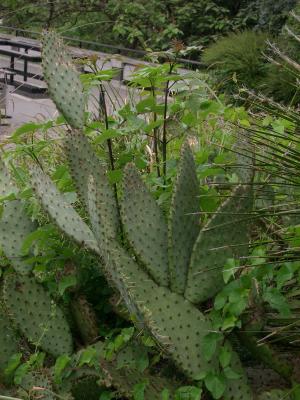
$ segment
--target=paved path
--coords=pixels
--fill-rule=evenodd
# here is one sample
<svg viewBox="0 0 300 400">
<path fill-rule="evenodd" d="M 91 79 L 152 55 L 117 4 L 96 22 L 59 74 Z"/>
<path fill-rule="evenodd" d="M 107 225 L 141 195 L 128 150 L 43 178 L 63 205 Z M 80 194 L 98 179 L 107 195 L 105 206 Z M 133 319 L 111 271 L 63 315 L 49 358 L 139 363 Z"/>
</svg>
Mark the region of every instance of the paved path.
<svg viewBox="0 0 300 400">
<path fill-rule="evenodd" d="M 17 127 L 27 122 L 32 121 L 52 118 L 58 115 L 56 108 L 49 98 L 31 98 L 19 91 L 16 92 L 15 87 L 9 86 L 7 92 L 6 101 L 7 115 L 13 117 L 8 120 L 10 127 L 6 127 L 0 126 L 0 135 L 6 135 Z M 119 68 L 123 70 L 123 79 L 128 79 L 137 66 L 143 64 L 149 63 L 118 55 L 109 55 L 101 52 L 97 52 L 73 47 L 68 47 L 74 57 L 85 57 L 92 54 L 98 56 L 98 65 L 99 69 L 103 68 L 103 63 L 106 69 L 113 67 Z M 130 97 L 139 98 L 139 91 L 130 89 L 121 80 L 114 80 L 106 86 L 106 97 L 109 113 L 125 104 Z M 18 38 L 0 33 L 0 38 L 10 39 L 28 43 L 34 46 L 40 45 L 38 41 L 22 37 Z M 94 89 L 89 102 L 89 110 L 93 112 L 97 113 L 97 100 L 100 94 Z M 35 74 L 42 75 L 42 70 L 41 65 L 34 63 L 28 63 L 28 72 Z M 0 56 L 0 69 L 9 67 L 10 60 L 9 56 Z M 39 87 L 46 87 L 44 82 L 31 77 L 26 82 Z M 19 60 L 16 56 L 15 61 L 15 69 L 23 70 L 23 60 Z M 22 82 L 24 78 L 20 75 L 16 75 L 15 79 Z M 33 56 L 37 54 L 37 50 L 29 50 L 29 55 L 32 51 Z M 18 50 L 15 46 L 11 46 L 11 50 Z M 4 48 L 10 48 L 10 45 Z"/>
</svg>

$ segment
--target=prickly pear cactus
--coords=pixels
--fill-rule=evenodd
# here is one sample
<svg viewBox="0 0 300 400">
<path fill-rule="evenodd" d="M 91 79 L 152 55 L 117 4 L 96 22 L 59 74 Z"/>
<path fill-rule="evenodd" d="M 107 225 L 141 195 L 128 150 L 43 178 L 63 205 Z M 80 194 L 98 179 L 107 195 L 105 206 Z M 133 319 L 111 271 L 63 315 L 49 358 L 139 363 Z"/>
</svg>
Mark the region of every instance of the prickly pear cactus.
<svg viewBox="0 0 300 400">
<path fill-rule="evenodd" d="M 170 356 L 190 379 L 199 379 L 215 366 L 217 360 L 207 361 L 203 356 L 204 338 L 212 329 L 209 318 L 201 313 L 196 305 L 214 296 L 223 287 L 222 269 L 227 259 L 246 254 L 248 243 L 247 215 L 251 209 L 251 186 L 242 185 L 237 188 L 204 228 L 200 229 L 198 218 L 199 190 L 194 160 L 188 144 L 184 144 L 175 185 L 169 220 L 167 221 L 133 165 L 128 165 L 125 170 L 123 182 L 123 196 L 120 202 L 122 222 L 127 241 L 135 254 L 135 258 L 118 243 L 117 233 L 118 227 L 116 204 L 106 174 L 107 167 L 103 164 L 99 167 L 88 142 L 80 130 L 84 126 L 82 92 L 78 75 L 60 40 L 54 46 L 57 36 L 50 32 L 44 36 L 43 45 L 45 79 L 53 99 L 73 129 L 68 134 L 66 153 L 73 176 L 89 215 L 91 230 L 72 208 L 64 202 L 62 197 L 44 172 L 34 167 L 32 171 L 32 184 L 43 206 L 60 228 L 70 237 L 101 256 L 103 270 L 107 278 L 119 291 L 138 326 L 149 331 L 161 346 L 166 355 Z M 242 377 L 229 384 L 226 399 L 244 400 L 252 398 L 244 373 L 237 355 L 232 358 L 232 369 L 237 369 Z M 72 89 L 62 90 L 64 80 Z"/>
<path fill-rule="evenodd" d="M 72 338 L 68 324 L 62 311 L 53 301 L 42 285 L 38 284 L 32 277 L 13 274 L 6 274 L 3 285 L 3 293 L 4 305 L 12 322 L 19 331 L 25 336 L 28 341 L 57 358 L 60 354 L 70 354 L 72 351 Z"/>
</svg>

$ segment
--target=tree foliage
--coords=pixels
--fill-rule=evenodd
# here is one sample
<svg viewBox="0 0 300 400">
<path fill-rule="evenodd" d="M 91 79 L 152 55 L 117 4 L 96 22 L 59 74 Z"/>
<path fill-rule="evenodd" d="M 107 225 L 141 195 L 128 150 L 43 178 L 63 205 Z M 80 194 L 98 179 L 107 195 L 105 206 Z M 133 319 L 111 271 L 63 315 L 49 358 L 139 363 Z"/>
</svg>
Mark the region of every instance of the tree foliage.
<svg viewBox="0 0 300 400">
<path fill-rule="evenodd" d="M 3 20 L 4 24 L 14 26 L 39 30 L 43 27 L 58 27 L 69 35 L 106 43 L 120 44 L 136 48 L 150 47 L 154 49 L 164 49 L 169 47 L 172 39 L 180 39 L 188 45 L 204 45 L 229 32 L 249 28 L 259 27 L 277 32 L 284 22 L 288 11 L 294 6 L 296 0 L 278 1 L 274 4 L 269 0 L 260 1 L 254 0 L 227 1 L 223 0 L 164 0 L 133 0 L 105 0 L 101 1 L 89 0 L 66 0 L 46 2 L 39 0 L 34 0 L 24 6 L 24 1 L 16 0 L 2 0 L 1 5 L 0 16 Z"/>
</svg>

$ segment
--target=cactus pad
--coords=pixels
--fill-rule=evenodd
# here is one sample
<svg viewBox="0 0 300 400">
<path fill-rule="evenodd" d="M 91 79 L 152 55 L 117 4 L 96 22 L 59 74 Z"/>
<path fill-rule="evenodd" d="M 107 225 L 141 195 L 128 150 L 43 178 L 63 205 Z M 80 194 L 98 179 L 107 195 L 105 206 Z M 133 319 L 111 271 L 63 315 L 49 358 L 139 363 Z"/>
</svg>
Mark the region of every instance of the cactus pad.
<svg viewBox="0 0 300 400">
<path fill-rule="evenodd" d="M 147 273 L 140 268 L 133 258 L 129 256 L 127 252 L 115 242 L 107 251 L 106 256 L 106 262 L 103 267 L 107 279 L 119 292 L 126 305 L 127 308 L 131 316 L 138 322 L 142 322 L 143 327 L 143 316 L 141 312 L 141 306 L 136 302 L 143 298 L 144 293 L 148 292 L 153 292 L 157 286 L 153 280 L 148 277 Z M 143 285 L 139 284 L 143 281 Z"/>
<path fill-rule="evenodd" d="M 180 159 L 176 181 L 174 185 L 168 228 L 170 282 L 171 290 L 180 294 L 184 293 L 187 277 L 188 267 L 193 246 L 199 232 L 199 215 L 192 215 L 199 212 L 199 183 L 196 173 L 196 167 L 191 149 L 187 142 L 183 145 Z"/>
<path fill-rule="evenodd" d="M 7 364 L 10 359 L 12 355 L 19 352 L 19 338 L 14 330 L 11 325 L 11 323 L 5 312 L 0 302 L 0 378 L 7 365 Z"/>
<path fill-rule="evenodd" d="M 2 210 L 0 210 L 0 245 L 3 251 L 17 272 L 24 273 L 30 271 L 31 266 L 27 265 L 22 258 L 22 248 L 23 242 L 27 235 L 36 229 L 36 226 L 27 215 L 21 200 L 6 200 L 4 202 Z M 0 158 L 0 197 L 5 197 L 11 195 L 12 193 L 17 194 L 18 189 L 13 185 L 11 177 L 2 160 Z"/>
<path fill-rule="evenodd" d="M 4 282 L 3 295 L 5 306 L 18 330 L 26 337 L 28 341 L 41 348 L 50 354 L 56 357 L 62 354 L 69 354 L 72 350 L 72 339 L 67 321 L 61 310 L 53 301 L 43 286 L 35 282 L 33 278 L 26 276 L 21 276 L 13 274 L 8 274 L 5 278 Z"/>
<path fill-rule="evenodd" d="M 86 208 L 89 213 L 92 224 L 95 219 L 95 215 L 91 207 L 91 198 L 94 197 L 97 204 L 98 210 L 97 214 L 106 221 L 105 224 L 110 231 L 109 236 L 116 237 L 119 226 L 119 222 L 118 211 L 114 194 L 113 189 L 108 180 L 107 175 L 107 165 L 97 157 L 90 144 L 87 137 L 78 131 L 74 131 L 66 137 L 65 144 L 65 150 L 70 168 L 70 171 L 80 196 Z M 94 185 L 89 187 L 90 177 L 93 176 Z M 95 231 L 100 227 L 96 226 Z M 90 193 L 91 189 L 94 193 Z"/>
<path fill-rule="evenodd" d="M 88 344 L 94 342 L 96 338 L 97 338 L 99 334 L 99 330 L 95 311 L 92 307 L 88 302 L 84 295 L 79 296 L 74 298 L 71 302 L 71 308 L 73 317 L 75 321 L 81 338 L 84 344 Z"/>
<path fill-rule="evenodd" d="M 197 377 L 207 370 L 209 363 L 203 358 L 203 338 L 211 329 L 210 323 L 199 310 L 181 296 L 171 292 L 166 288 L 157 286 L 139 267 L 130 257 L 120 251 L 117 253 L 115 250 L 110 253 L 111 264 L 106 269 L 118 277 L 122 277 L 122 290 L 119 290 L 131 313 L 135 315 L 137 319 L 143 322 L 157 341 L 176 362 L 179 367 L 186 372 L 189 377 L 193 378 Z"/>
<path fill-rule="evenodd" d="M 122 218 L 127 237 L 136 254 L 144 265 L 152 278 L 159 284 L 164 286 L 168 286 L 168 266 L 167 243 L 167 226 L 165 222 L 163 213 L 147 189 L 134 165 L 130 164 L 125 167 L 123 186 L 124 184 L 124 194 L 122 204 Z"/>
<path fill-rule="evenodd" d="M 18 273 L 28 273 L 32 268 L 31 264 L 27 264 L 22 254 L 22 248 L 25 238 L 31 233 L 36 230 L 36 225 L 29 217 L 26 213 L 24 206 L 20 200 L 13 200 L 5 202 L 0 220 L 0 245 L 7 258 L 9 259 L 11 264 Z"/>
<path fill-rule="evenodd" d="M 110 189 L 108 186 L 109 184 L 105 175 L 101 184 L 91 175 L 88 178 L 88 186 L 87 190 L 88 194 L 88 207 L 92 229 L 98 241 L 100 249 L 104 254 L 111 241 L 117 238 L 119 222 L 119 218 L 117 212 L 117 207 L 112 207 L 115 202 L 112 191 L 105 189 Z"/>
<path fill-rule="evenodd" d="M 227 388 L 222 398 L 225 400 L 253 400 L 253 394 L 251 391 L 245 371 L 236 352 L 232 351 L 231 361 L 229 366 L 232 370 L 240 376 L 239 378 L 235 379 L 229 379 L 227 384 Z M 230 344 L 227 342 L 228 346 Z"/>
<path fill-rule="evenodd" d="M 12 193 L 16 193 L 19 191 L 13 183 L 10 175 L 4 163 L 0 157 L 0 198 L 3 197 L 10 195 Z"/>
<path fill-rule="evenodd" d="M 48 86 L 48 90 L 57 107 L 62 113 L 71 126 L 78 129 L 83 128 L 84 124 L 85 102 L 85 98 L 82 84 L 80 80 L 80 76 L 73 63 L 72 62 L 72 58 L 68 55 L 65 47 L 59 35 L 52 31 L 44 32 L 42 43 L 43 71 L 45 80 Z"/>
<path fill-rule="evenodd" d="M 52 384 L 49 378 L 45 373 L 35 371 L 33 372 L 29 372 L 24 376 L 20 385 L 28 394 L 30 399 L 49 400 L 54 400 L 57 398 L 53 390 Z"/>
<path fill-rule="evenodd" d="M 101 394 L 103 390 L 98 384 L 99 378 L 100 377 L 96 374 L 91 374 L 91 373 L 84 376 L 83 376 L 79 379 L 74 379 L 71 390 L 74 400 L 99 400 Z"/>
<path fill-rule="evenodd" d="M 99 253 L 99 248 L 95 238 L 92 232 L 71 205 L 67 203 L 62 195 L 51 180 L 40 168 L 31 165 L 31 183 L 44 208 L 62 231 L 68 236 L 76 242 L 94 252 Z"/>
<path fill-rule="evenodd" d="M 181 296 L 162 287 L 159 287 L 151 293 L 146 293 L 140 301 L 144 301 L 144 316 L 147 326 L 154 337 L 162 347 L 172 358 L 181 370 L 185 372 L 187 376 L 192 379 L 196 379 L 212 367 L 212 362 L 206 360 L 203 356 L 203 339 L 212 329 L 210 322 L 199 310 Z"/>
<path fill-rule="evenodd" d="M 185 297 L 193 303 L 199 303 L 213 297 L 222 287 L 224 283 L 222 272 L 228 258 L 237 258 L 248 253 L 248 233 L 249 217 L 247 217 L 251 210 L 252 204 L 251 187 L 239 185 L 232 195 L 216 212 L 214 216 L 201 231 L 194 246 L 189 271 L 187 285 L 185 293 Z"/>
</svg>

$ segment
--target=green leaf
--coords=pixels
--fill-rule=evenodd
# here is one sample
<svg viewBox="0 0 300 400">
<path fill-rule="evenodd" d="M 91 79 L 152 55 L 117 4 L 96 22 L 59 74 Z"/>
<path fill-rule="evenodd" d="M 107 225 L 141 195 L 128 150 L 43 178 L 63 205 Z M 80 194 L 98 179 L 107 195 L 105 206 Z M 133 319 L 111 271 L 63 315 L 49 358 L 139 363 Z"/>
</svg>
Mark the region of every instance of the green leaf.
<svg viewBox="0 0 300 400">
<path fill-rule="evenodd" d="M 115 394 L 113 392 L 105 391 L 102 394 L 101 392 L 100 399 L 98 400 L 111 400 L 115 398 Z"/>
<path fill-rule="evenodd" d="M 13 134 L 12 137 L 13 141 L 17 139 L 24 134 L 29 133 L 33 133 L 37 131 L 42 125 L 43 124 L 38 124 L 31 122 L 24 124 L 18 128 L 16 130 Z"/>
<path fill-rule="evenodd" d="M 291 315 L 291 311 L 288 303 L 285 297 L 281 294 L 279 290 L 275 288 L 268 288 L 266 292 L 263 296 L 264 300 L 269 303 L 271 307 L 279 311 L 280 315 L 285 317 Z"/>
<path fill-rule="evenodd" d="M 201 398 L 202 390 L 201 388 L 193 386 L 183 386 L 176 390 L 175 395 L 175 399 L 173 400 L 198 400 Z"/>
<path fill-rule="evenodd" d="M 205 168 L 201 168 L 201 172 L 199 174 L 199 178 L 202 179 L 213 176 L 217 176 L 224 175 L 224 170 L 220 168 L 204 167 Z"/>
<path fill-rule="evenodd" d="M 36 369 L 39 369 L 43 367 L 44 362 L 46 355 L 46 354 L 42 352 L 37 352 L 33 354 L 32 354 L 27 362 L 28 365 L 32 366 Z"/>
<path fill-rule="evenodd" d="M 207 361 L 210 361 L 215 353 L 217 348 L 217 344 L 221 337 L 220 333 L 214 332 L 212 332 L 208 334 L 203 338 L 203 354 Z"/>
<path fill-rule="evenodd" d="M 161 400 L 170 400 L 170 393 L 168 389 L 163 389 L 163 391 L 161 393 Z"/>
<path fill-rule="evenodd" d="M 21 364 L 15 371 L 14 376 L 14 382 L 16 385 L 20 385 L 23 379 L 29 370 L 30 366 L 26 363 L 23 363 L 25 364 Z"/>
<path fill-rule="evenodd" d="M 228 259 L 224 267 L 223 272 L 223 278 L 225 283 L 228 283 L 231 278 L 234 277 L 234 276 L 236 272 L 239 267 L 239 264 L 237 260 L 230 258 L 232 259 Z"/>
<path fill-rule="evenodd" d="M 281 288 L 285 283 L 293 278 L 294 272 L 293 267 L 291 263 L 285 263 L 278 271 L 276 275 L 276 279 L 278 288 Z"/>
<path fill-rule="evenodd" d="M 236 326 L 237 318 L 233 315 L 228 315 L 224 320 L 222 326 L 222 330 L 224 331 L 235 327 Z"/>
<path fill-rule="evenodd" d="M 122 179 L 122 170 L 120 169 L 116 169 L 118 170 L 112 170 L 108 171 L 108 178 L 110 183 L 113 184 L 119 183 Z"/>
<path fill-rule="evenodd" d="M 17 353 L 12 356 L 11 357 L 4 372 L 6 376 L 7 375 L 8 376 L 12 374 L 20 364 L 21 362 L 22 357 L 22 353 Z"/>
<path fill-rule="evenodd" d="M 122 132 L 114 129 L 109 129 L 105 130 L 95 138 L 94 143 L 95 144 L 102 144 L 104 141 L 122 136 Z"/>
<path fill-rule="evenodd" d="M 77 277 L 74 275 L 69 275 L 62 277 L 62 278 L 59 282 L 58 287 L 58 291 L 61 297 L 63 295 L 68 288 L 73 287 L 77 285 Z"/>
<path fill-rule="evenodd" d="M 149 96 L 148 98 L 142 100 L 138 103 L 136 105 L 136 109 L 138 113 L 145 113 L 149 112 L 154 111 L 156 105 L 156 101 L 154 97 L 153 96 Z"/>
<path fill-rule="evenodd" d="M 226 345 L 225 345 L 221 348 L 219 356 L 219 361 L 222 367 L 223 368 L 227 367 L 230 363 L 232 355 L 232 352 L 230 348 Z"/>
<path fill-rule="evenodd" d="M 65 369 L 69 364 L 71 360 L 71 359 L 68 355 L 64 354 L 57 358 L 54 367 L 54 380 L 56 384 L 61 384 L 62 382 L 62 376 L 63 372 Z"/>
<path fill-rule="evenodd" d="M 220 399 L 224 393 L 225 389 L 226 389 L 226 385 L 224 377 L 220 375 L 217 375 L 211 372 L 206 376 L 205 381 L 205 385 L 212 395 L 215 400 Z"/>
<path fill-rule="evenodd" d="M 148 381 L 144 381 L 144 382 L 139 383 L 134 386 L 133 391 L 133 399 L 136 400 L 144 400 L 145 391 L 147 384 L 148 386 Z"/>
<path fill-rule="evenodd" d="M 138 357 L 136 361 L 136 366 L 138 370 L 138 371 L 143 372 L 149 365 L 149 359 L 147 351 L 143 351 Z"/>
<path fill-rule="evenodd" d="M 226 304 L 227 298 L 227 294 L 226 294 L 223 292 L 219 292 L 216 297 L 214 303 L 214 308 L 217 310 L 221 310 L 224 306 Z"/>
<path fill-rule="evenodd" d="M 80 367 L 86 364 L 89 365 L 96 359 L 97 355 L 97 350 L 93 348 L 89 347 L 88 348 L 83 350 L 80 354 L 79 362 L 78 366 Z"/>
<path fill-rule="evenodd" d="M 227 379 L 231 379 L 234 380 L 239 379 L 241 378 L 241 374 L 240 374 L 236 372 L 231 368 L 228 365 L 223 371 L 225 376 L 226 376 Z"/>
</svg>

